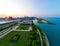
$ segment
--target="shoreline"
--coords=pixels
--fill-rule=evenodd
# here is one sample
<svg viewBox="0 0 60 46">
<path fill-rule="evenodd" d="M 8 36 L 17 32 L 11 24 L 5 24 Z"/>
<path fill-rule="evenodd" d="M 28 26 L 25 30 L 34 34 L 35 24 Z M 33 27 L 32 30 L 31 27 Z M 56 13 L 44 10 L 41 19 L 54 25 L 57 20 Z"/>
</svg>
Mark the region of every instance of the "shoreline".
<svg viewBox="0 0 60 46">
<path fill-rule="evenodd" d="M 53 23 L 43 19 L 39 20 L 41 19 L 37 19 L 38 24 L 39 23 L 46 24 L 55 24 Z"/>
<path fill-rule="evenodd" d="M 45 36 L 47 46 L 50 46 L 50 44 L 46 34 L 43 32 Z"/>
<path fill-rule="evenodd" d="M 47 42 L 45 43 L 47 46 L 50 46 L 49 40 L 48 40 L 47 35 L 45 34 L 45 32 L 43 32 L 42 30 L 40 31 L 40 35 L 42 35 L 41 32 L 43 32 L 44 35 L 44 38 L 45 38 L 45 42 Z M 42 44 L 43 44 L 43 39 L 42 36 L 41 37 L 42 38 Z M 44 45 L 43 45 L 44 46 Z"/>
<path fill-rule="evenodd" d="M 39 31 L 40 29 L 42 33 L 43 32 L 46 42 L 46 45 L 49 46 L 50 46 L 49 40 L 48 40 L 47 36 L 44 31 L 43 31 L 35 24 L 39 29 Z M 33 21 L 36 22 L 37 22 L 37 20 Z"/>
<path fill-rule="evenodd" d="M 46 46 L 50 46 L 49 40 L 48 40 L 47 36 L 44 31 L 40 30 L 40 28 L 36 28 L 39 30 L 37 30 L 39 33 L 41 41 L 41 46 L 44 46 L 43 43 L 44 41 L 43 40 L 45 37 L 45 41 L 46 43 L 45 42 L 46 45 Z M 44 38 L 42 38 L 43 35 L 41 33 L 42 31 L 44 35 Z"/>
</svg>

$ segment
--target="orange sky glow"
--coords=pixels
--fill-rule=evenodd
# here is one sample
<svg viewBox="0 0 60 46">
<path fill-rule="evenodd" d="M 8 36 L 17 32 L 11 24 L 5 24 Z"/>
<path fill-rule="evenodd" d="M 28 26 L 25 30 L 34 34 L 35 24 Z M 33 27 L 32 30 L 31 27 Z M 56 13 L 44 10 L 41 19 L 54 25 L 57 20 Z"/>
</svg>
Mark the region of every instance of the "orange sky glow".
<svg viewBox="0 0 60 46">
<path fill-rule="evenodd" d="M 14 17 L 20 17 L 29 16 L 33 16 L 35 14 L 0 14 L 0 18 L 1 16 L 2 18 L 11 16 Z"/>
</svg>

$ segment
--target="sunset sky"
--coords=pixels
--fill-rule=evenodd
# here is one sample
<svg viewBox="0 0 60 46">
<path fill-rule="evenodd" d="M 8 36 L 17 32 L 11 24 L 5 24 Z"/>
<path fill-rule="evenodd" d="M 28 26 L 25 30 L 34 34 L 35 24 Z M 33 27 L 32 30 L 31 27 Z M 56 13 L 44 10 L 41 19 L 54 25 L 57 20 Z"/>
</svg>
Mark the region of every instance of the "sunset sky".
<svg viewBox="0 0 60 46">
<path fill-rule="evenodd" d="M 48 17 L 60 17 L 60 0 L 0 0 L 0 17 L 11 16 L 16 17 L 20 16 L 18 17 L 27 16 L 35 16 Z"/>
</svg>

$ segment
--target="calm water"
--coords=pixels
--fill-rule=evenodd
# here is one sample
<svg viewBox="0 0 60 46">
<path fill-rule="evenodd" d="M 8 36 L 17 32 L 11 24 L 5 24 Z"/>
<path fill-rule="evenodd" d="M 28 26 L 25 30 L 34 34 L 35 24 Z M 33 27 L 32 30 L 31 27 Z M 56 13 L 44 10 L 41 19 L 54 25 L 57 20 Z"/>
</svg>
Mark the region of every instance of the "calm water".
<svg viewBox="0 0 60 46">
<path fill-rule="evenodd" d="M 42 24 L 36 23 L 36 25 L 38 25 L 46 34 L 49 40 L 51 46 L 60 46 L 60 18 L 44 18 L 44 19 L 54 23 L 56 25 L 48 24 Z"/>
</svg>

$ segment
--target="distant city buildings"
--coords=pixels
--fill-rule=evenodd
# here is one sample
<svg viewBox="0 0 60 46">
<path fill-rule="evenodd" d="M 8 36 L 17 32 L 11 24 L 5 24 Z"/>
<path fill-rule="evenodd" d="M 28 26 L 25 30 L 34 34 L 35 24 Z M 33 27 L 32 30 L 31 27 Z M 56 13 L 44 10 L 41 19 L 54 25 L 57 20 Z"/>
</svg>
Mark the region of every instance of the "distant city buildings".
<svg viewBox="0 0 60 46">
<path fill-rule="evenodd" d="M 19 24 L 23 25 L 27 25 L 32 26 L 32 20 L 24 20 Z"/>
<path fill-rule="evenodd" d="M 14 18 L 11 16 L 7 17 L 5 17 L 5 20 L 12 20 Z"/>
</svg>

